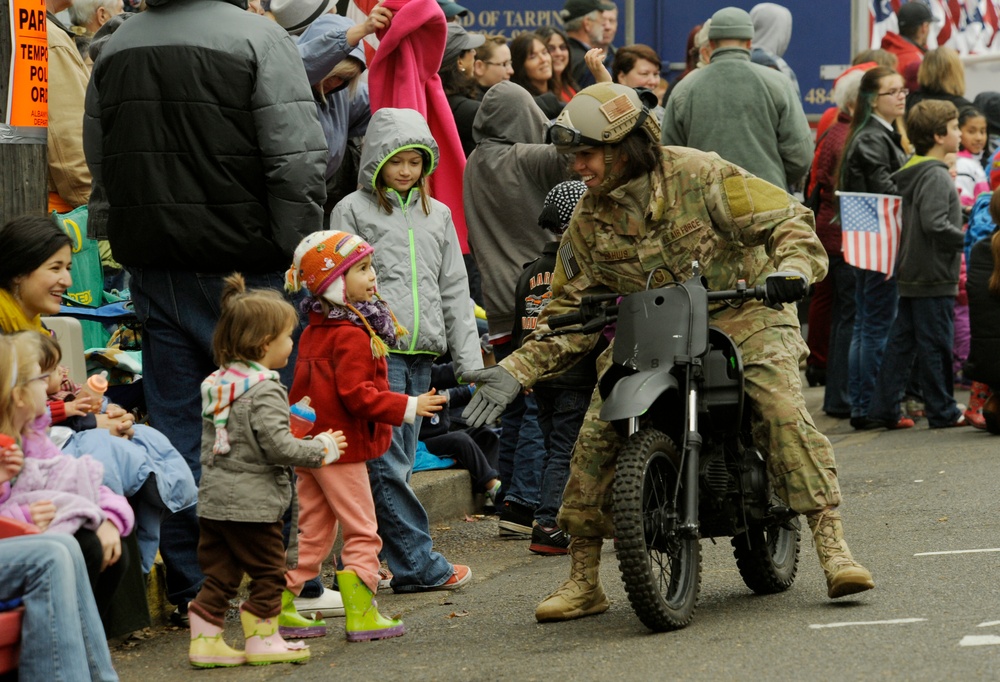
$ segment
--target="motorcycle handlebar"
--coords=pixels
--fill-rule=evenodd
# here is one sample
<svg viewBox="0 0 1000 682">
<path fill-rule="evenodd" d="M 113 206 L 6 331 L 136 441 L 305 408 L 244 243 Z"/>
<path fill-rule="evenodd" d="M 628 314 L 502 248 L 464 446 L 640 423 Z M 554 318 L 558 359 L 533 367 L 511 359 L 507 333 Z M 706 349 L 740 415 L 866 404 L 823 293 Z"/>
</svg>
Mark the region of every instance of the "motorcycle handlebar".
<svg viewBox="0 0 1000 682">
<path fill-rule="evenodd" d="M 592 333 L 615 321 L 618 310 L 618 305 L 609 305 L 621 297 L 621 294 L 604 294 L 583 297 L 579 308 L 574 311 L 549 317 L 546 323 L 553 330 L 577 325 L 581 328 L 559 333 L 578 332 Z M 707 291 L 708 301 L 744 300 L 751 299 L 766 301 L 766 288 L 763 284 L 751 287 L 743 287 L 729 290 Z"/>
</svg>

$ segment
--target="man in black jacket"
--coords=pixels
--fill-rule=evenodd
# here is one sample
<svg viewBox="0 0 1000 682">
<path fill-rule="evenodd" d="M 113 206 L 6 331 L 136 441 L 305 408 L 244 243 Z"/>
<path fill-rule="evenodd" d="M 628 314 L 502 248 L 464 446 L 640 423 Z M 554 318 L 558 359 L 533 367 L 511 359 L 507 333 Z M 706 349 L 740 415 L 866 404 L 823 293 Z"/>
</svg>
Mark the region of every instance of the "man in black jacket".
<svg viewBox="0 0 1000 682">
<path fill-rule="evenodd" d="M 151 419 L 185 457 L 196 478 L 200 480 L 201 382 L 213 369 L 212 336 L 217 319 L 223 277 L 236 270 L 244 273 L 248 287 L 283 289 L 283 274 L 301 237 L 322 228 L 327 149 L 302 63 L 292 39 L 279 25 L 246 11 L 246 0 L 148 0 L 148 10 L 122 25 L 99 54 L 87 93 L 83 144 L 94 179 L 104 184 L 110 205 L 107 229 L 114 256 L 131 273 L 131 291 L 137 315 L 143 324 L 143 362 L 144 390 Z M 168 597 L 183 612 L 203 579 L 197 563 L 197 519 L 192 508 L 169 519 L 162 528 L 161 551 L 166 564 Z M 290 385 L 292 366 L 290 362 L 283 379 Z"/>
</svg>

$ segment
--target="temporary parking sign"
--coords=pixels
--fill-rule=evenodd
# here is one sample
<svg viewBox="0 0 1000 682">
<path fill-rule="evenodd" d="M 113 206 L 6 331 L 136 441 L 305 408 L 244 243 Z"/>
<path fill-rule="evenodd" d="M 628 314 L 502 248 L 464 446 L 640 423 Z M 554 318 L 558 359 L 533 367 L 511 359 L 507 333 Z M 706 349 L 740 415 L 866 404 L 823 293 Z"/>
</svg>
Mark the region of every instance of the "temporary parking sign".
<svg viewBox="0 0 1000 682">
<path fill-rule="evenodd" d="M 13 143 L 29 143 L 44 142 L 47 130 L 48 110 L 48 49 L 46 27 L 46 13 L 44 0 L 9 0 L 12 44 L 5 125 L 0 132 L 0 142 Z"/>
</svg>

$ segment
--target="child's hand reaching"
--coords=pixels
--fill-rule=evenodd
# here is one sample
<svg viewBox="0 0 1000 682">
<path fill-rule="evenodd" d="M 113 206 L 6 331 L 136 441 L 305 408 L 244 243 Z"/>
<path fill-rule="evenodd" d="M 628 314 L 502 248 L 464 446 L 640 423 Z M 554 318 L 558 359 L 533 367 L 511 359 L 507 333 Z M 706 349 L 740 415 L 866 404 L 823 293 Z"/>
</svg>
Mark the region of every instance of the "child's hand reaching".
<svg viewBox="0 0 1000 682">
<path fill-rule="evenodd" d="M 56 506 L 50 501 L 37 501 L 29 505 L 29 512 L 31 516 L 31 522 L 38 527 L 41 531 L 45 531 L 55 517 L 56 513 Z"/>
<path fill-rule="evenodd" d="M 23 467 L 24 459 L 23 453 L 19 445 L 8 436 L 4 440 L 9 441 L 0 445 L 3 449 L 0 452 L 0 483 L 6 482 L 11 480 L 18 475 Z"/>
<path fill-rule="evenodd" d="M 443 405 L 447 402 L 447 397 L 436 395 L 436 389 L 432 388 L 431 390 L 424 394 L 417 396 L 417 400 L 416 415 L 424 417 L 428 417 L 441 410 Z"/>
<path fill-rule="evenodd" d="M 82 396 L 70 401 L 64 401 L 64 407 L 66 416 L 70 417 L 77 416 L 82 416 L 91 412 L 91 396 Z"/>
<path fill-rule="evenodd" d="M 324 456 L 324 464 L 332 464 L 338 460 L 346 449 L 348 444 L 346 438 L 341 431 L 329 430 L 319 434 L 314 439 L 323 443 L 326 448 L 326 452 Z"/>
</svg>

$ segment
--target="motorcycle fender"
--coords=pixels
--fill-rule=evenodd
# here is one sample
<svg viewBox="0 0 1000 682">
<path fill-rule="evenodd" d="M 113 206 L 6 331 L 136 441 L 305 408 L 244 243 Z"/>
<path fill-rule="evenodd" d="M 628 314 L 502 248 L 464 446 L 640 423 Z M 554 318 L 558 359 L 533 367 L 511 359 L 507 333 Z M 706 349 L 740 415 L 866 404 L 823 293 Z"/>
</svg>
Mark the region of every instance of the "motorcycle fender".
<svg viewBox="0 0 1000 682">
<path fill-rule="evenodd" d="M 680 387 L 677 380 L 672 374 L 661 371 L 644 371 L 624 377 L 617 382 L 604 402 L 600 414 L 600 420 L 611 422 L 640 416 L 645 413 L 662 394 L 671 389 L 676 390 Z"/>
</svg>

